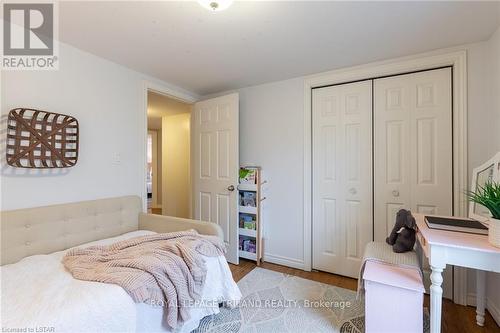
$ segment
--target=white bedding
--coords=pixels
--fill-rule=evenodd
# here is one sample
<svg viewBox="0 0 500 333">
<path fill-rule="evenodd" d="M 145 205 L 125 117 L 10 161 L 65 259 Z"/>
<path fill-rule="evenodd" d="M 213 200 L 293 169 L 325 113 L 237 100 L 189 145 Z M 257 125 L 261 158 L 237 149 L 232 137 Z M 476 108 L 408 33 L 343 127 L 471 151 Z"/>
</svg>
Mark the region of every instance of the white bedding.
<svg viewBox="0 0 500 333">
<path fill-rule="evenodd" d="M 144 304 L 136 304 L 121 287 L 116 285 L 76 280 L 65 269 L 61 262 L 65 250 L 48 255 L 38 255 L 25 258 L 16 264 L 1 266 L 1 326 L 3 332 L 18 329 L 32 329 L 35 333 L 37 328 L 44 327 L 53 332 L 171 332 L 163 323 L 163 308 Z M 191 319 L 175 330 L 175 332 L 189 332 L 197 327 L 201 318 L 219 312 L 217 302 L 228 301 L 235 305 L 241 298 L 240 290 L 233 279 L 225 258 L 221 257 L 205 257 L 208 271 L 202 299 L 207 302 L 203 305 L 194 306 L 191 311 Z M 100 244 L 110 244 L 120 240 L 155 233 L 148 231 L 135 231 L 119 236 L 78 246 L 81 247 Z"/>
</svg>

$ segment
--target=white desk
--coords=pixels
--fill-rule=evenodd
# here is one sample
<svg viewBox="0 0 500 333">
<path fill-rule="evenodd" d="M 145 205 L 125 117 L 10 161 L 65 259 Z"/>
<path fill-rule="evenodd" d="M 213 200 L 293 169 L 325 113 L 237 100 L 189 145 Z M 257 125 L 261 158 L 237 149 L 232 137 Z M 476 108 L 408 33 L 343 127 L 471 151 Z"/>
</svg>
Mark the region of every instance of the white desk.
<svg viewBox="0 0 500 333">
<path fill-rule="evenodd" d="M 500 248 L 493 247 L 488 241 L 487 236 L 464 233 L 439 230 L 428 228 L 424 220 L 424 215 L 420 214 L 414 214 L 419 231 L 417 234 L 417 238 L 421 245 L 425 255 L 429 260 L 432 272 L 430 277 L 432 284 L 430 288 L 430 333 L 439 333 L 441 329 L 442 281 L 443 283 L 442 272 L 447 264 L 477 269 L 477 303 L 476 316 L 477 324 L 482 326 L 484 323 L 485 307 L 485 271 L 490 271 L 500 273 Z"/>
</svg>

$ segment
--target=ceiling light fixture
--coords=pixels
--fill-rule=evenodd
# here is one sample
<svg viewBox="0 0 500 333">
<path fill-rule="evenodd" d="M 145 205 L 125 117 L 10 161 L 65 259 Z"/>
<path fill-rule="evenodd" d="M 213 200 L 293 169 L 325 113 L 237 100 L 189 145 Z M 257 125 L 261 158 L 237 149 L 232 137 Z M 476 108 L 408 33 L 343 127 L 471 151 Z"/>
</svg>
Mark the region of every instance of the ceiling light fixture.
<svg viewBox="0 0 500 333">
<path fill-rule="evenodd" d="M 213 12 L 220 11 L 227 9 L 231 5 L 233 1 L 231 0 L 198 0 L 199 4 L 205 8 Z"/>
</svg>

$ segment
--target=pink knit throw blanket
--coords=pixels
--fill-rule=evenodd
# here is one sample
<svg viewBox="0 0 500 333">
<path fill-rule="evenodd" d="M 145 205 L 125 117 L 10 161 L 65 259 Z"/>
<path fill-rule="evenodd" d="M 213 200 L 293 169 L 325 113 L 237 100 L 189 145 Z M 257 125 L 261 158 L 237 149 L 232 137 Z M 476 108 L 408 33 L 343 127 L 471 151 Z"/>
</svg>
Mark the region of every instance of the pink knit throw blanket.
<svg viewBox="0 0 500 333">
<path fill-rule="evenodd" d="M 77 279 L 82 280 L 116 284 L 120 286 L 138 303 L 142 302 L 165 307 L 167 325 L 173 328 L 189 319 L 188 307 L 196 301 L 200 300 L 206 276 L 206 266 L 202 256 L 219 256 L 225 253 L 225 245 L 220 239 L 214 236 L 201 236 L 194 230 L 185 231 L 159 234 L 137 237 L 121 241 L 108 246 L 93 246 L 86 248 L 73 248 L 68 251 L 62 261 L 67 270 Z"/>
</svg>

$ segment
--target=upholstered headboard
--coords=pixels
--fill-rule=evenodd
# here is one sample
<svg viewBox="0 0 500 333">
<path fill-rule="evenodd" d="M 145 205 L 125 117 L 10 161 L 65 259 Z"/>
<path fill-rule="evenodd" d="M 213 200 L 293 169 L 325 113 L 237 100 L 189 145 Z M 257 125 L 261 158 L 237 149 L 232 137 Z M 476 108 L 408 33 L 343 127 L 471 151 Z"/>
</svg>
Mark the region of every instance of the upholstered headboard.
<svg viewBox="0 0 500 333">
<path fill-rule="evenodd" d="M 115 236 L 138 229 L 138 217 L 142 209 L 142 201 L 137 195 L 122 197 L 89 201 L 33 208 L 0 212 L 1 236 L 1 265 L 13 263 L 27 256 L 38 254 L 46 254 L 62 250 L 85 243 Z"/>
</svg>

